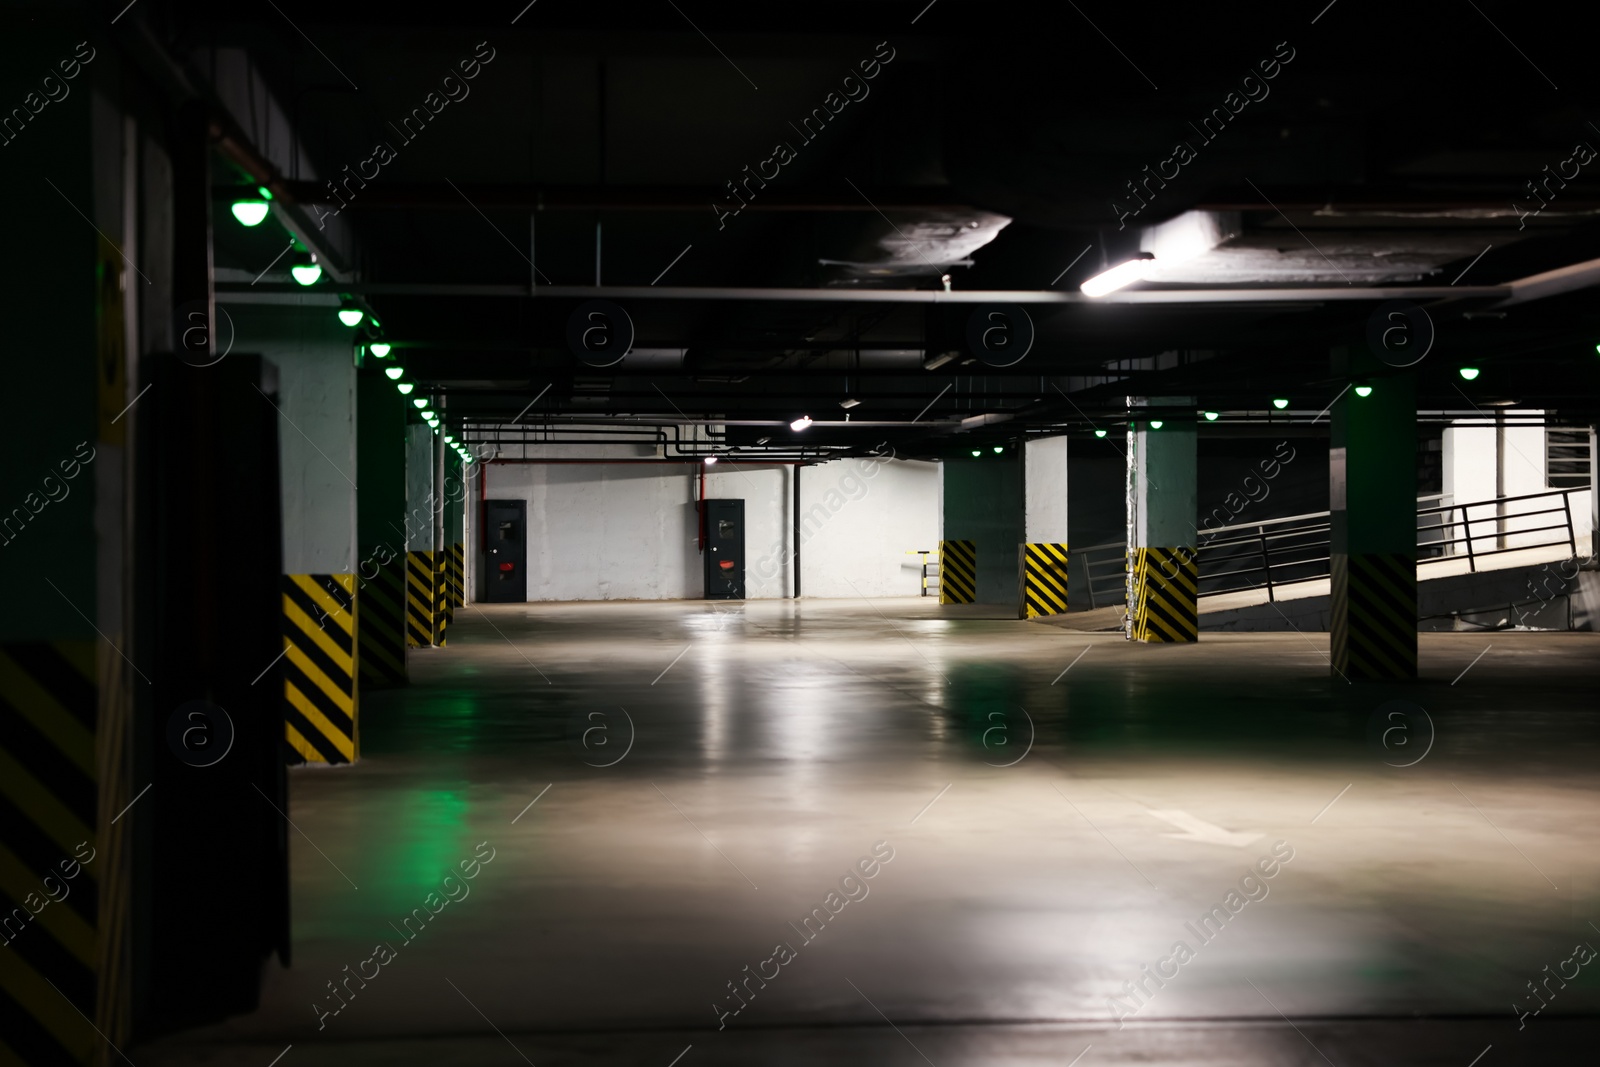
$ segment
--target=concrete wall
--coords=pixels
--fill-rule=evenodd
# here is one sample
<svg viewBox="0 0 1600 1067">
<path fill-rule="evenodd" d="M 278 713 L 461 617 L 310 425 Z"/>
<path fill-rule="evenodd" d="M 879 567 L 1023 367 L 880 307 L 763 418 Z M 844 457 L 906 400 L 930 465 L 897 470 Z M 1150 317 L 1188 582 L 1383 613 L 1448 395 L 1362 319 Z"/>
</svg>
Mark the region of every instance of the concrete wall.
<svg viewBox="0 0 1600 1067">
<path fill-rule="evenodd" d="M 1492 421 L 1476 419 L 1455 424 L 1443 430 L 1443 492 L 1448 495 L 1444 503 L 1463 504 L 1497 497 L 1497 468 L 1505 496 L 1541 493 L 1548 488 L 1545 430 L 1543 426 L 1508 426 L 1504 428 L 1504 448 L 1497 460 L 1496 429 Z M 1505 547 L 1545 544 L 1560 537 L 1556 530 L 1521 534 L 1516 531 L 1564 523 L 1562 514 L 1516 517 L 1519 511 L 1540 510 L 1560 505 L 1559 497 L 1542 500 L 1514 502 L 1505 506 L 1508 513 L 1504 520 Z M 1579 554 L 1588 552 L 1591 517 L 1590 494 L 1586 492 L 1571 495 L 1572 516 Z M 1474 551 L 1499 547 L 1497 533 L 1502 527 L 1493 518 L 1493 509 L 1472 509 L 1472 534 L 1483 539 L 1473 541 Z M 1520 411 L 1507 414 L 1536 415 L 1543 413 Z M 1464 554 L 1464 546 L 1457 545 L 1454 554 Z"/>
<path fill-rule="evenodd" d="M 944 538 L 955 540 L 973 539 L 977 561 L 977 602 L 1015 606 L 1018 596 L 1017 547 L 1023 540 L 1022 459 L 1010 449 L 1003 455 L 984 454 L 976 458 L 955 458 L 943 462 Z"/>
<path fill-rule="evenodd" d="M 529 505 L 529 600 L 695 599 L 704 595 L 696 503 L 702 467 L 696 463 L 501 463 L 487 466 L 487 499 L 524 499 Z M 934 547 L 939 535 L 939 472 L 936 463 L 863 459 L 837 461 L 806 467 L 800 475 L 802 595 L 821 597 L 917 595 L 920 571 L 908 550 Z M 750 599 L 784 598 L 792 593 L 794 467 L 723 462 L 705 469 L 705 497 L 745 500 L 746 593 Z M 617 445 L 560 446 L 540 446 L 539 459 L 554 460 L 601 456 L 618 460 L 648 458 L 649 447 Z M 475 477 L 467 510 L 467 544 L 476 548 L 479 495 Z"/>
<path fill-rule="evenodd" d="M 920 593 L 920 558 L 906 553 L 925 549 L 936 550 L 940 535 L 941 497 L 939 464 L 924 462 L 859 458 L 832 462 L 805 468 L 801 478 L 801 558 L 803 595 L 836 598 L 910 596 Z"/>
<path fill-rule="evenodd" d="M 259 352 L 277 367 L 284 565 L 285 573 L 352 573 L 356 567 L 356 372 L 353 362 L 352 333 L 326 308 L 231 304 L 222 306 L 235 329 L 233 352 Z M 219 325 L 220 341 L 227 326 Z"/>
</svg>

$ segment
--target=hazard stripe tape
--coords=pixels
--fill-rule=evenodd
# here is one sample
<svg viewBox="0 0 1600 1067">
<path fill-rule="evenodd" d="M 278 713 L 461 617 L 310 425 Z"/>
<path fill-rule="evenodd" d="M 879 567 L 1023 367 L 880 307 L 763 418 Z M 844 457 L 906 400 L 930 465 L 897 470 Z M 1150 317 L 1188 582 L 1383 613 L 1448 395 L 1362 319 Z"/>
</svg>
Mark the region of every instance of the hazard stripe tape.
<svg viewBox="0 0 1600 1067">
<path fill-rule="evenodd" d="M 354 763 L 359 755 L 359 728 L 356 650 L 359 618 L 354 574 L 284 575 L 282 605 L 285 651 L 281 663 L 284 686 L 285 739 L 291 752 L 291 762 Z"/>
<path fill-rule="evenodd" d="M 434 618 L 433 644 L 441 647 L 446 644 L 446 632 L 453 619 L 453 612 L 450 588 L 449 563 L 449 552 L 435 553 Z"/>
<path fill-rule="evenodd" d="M 387 686 L 404 684 L 406 680 L 405 651 L 406 645 L 405 562 L 397 558 L 377 565 L 371 578 L 363 577 L 358 590 L 361 623 L 358 637 L 359 683 L 364 686 Z M 374 553 L 363 553 L 363 559 L 373 559 Z"/>
<path fill-rule="evenodd" d="M 457 542 L 452 544 L 450 551 L 451 607 L 460 607 L 464 605 L 464 544 Z"/>
<path fill-rule="evenodd" d="M 971 540 L 940 540 L 939 545 L 940 577 L 939 584 L 941 604 L 959 604 L 974 603 L 976 598 L 976 561 L 975 542 Z"/>
<path fill-rule="evenodd" d="M 1332 669 L 1348 680 L 1408 680 L 1417 677 L 1417 600 L 1415 555 L 1407 553 L 1338 553 L 1330 561 L 1330 645 Z"/>
<path fill-rule="evenodd" d="M 96 1018 L 97 934 L 100 923 L 96 832 L 99 791 L 95 761 L 98 691 L 94 644 L 89 642 L 20 642 L 0 644 L 0 1064 L 90 1064 L 101 1041 L 87 1020 Z"/>
<path fill-rule="evenodd" d="M 1135 640 L 1153 643 L 1190 643 L 1198 640 L 1198 566 L 1194 548 L 1187 546 L 1173 547 L 1137 547 L 1131 561 L 1134 569 L 1135 601 L 1133 616 L 1133 636 Z"/>
<path fill-rule="evenodd" d="M 407 647 L 429 647 L 433 642 L 435 601 L 433 551 L 414 551 L 407 553 L 406 614 L 407 621 L 406 636 Z"/>
<path fill-rule="evenodd" d="M 1068 611 L 1068 545 L 1060 543 L 1025 543 L 1022 547 L 1023 561 L 1021 599 L 1021 618 L 1031 618 L 1063 614 Z"/>
</svg>

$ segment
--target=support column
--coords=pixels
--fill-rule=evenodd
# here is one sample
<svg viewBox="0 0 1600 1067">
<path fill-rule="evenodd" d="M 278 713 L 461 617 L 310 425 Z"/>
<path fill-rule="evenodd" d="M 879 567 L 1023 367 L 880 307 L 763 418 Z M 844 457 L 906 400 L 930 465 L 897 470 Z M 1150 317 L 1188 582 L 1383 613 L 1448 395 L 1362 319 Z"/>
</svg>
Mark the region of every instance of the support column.
<svg viewBox="0 0 1600 1067">
<path fill-rule="evenodd" d="M 1363 350 L 1336 351 L 1334 368 L 1371 389 L 1365 397 L 1350 388 L 1333 404 L 1330 457 L 1331 559 L 1331 667 L 1335 676 L 1351 682 L 1414 679 L 1417 673 L 1416 504 L 1416 434 L 1415 379 L 1410 372 L 1360 378 L 1374 366 Z"/>
<path fill-rule="evenodd" d="M 408 648 L 431 647 L 434 639 L 434 491 L 435 464 L 432 447 L 433 435 L 426 424 L 413 420 L 406 425 L 405 463 L 406 507 L 405 523 L 407 572 L 406 591 L 406 643 Z"/>
<path fill-rule="evenodd" d="M 940 564 L 941 603 L 977 603 L 1014 606 L 1017 600 L 1016 546 L 1023 541 L 1023 464 L 1019 449 L 1003 445 L 997 455 L 993 446 L 983 446 L 946 459 L 942 464 L 942 524 Z"/>
<path fill-rule="evenodd" d="M 407 682 L 405 655 L 405 588 L 406 552 L 405 413 L 407 402 L 376 364 L 359 371 L 357 387 L 357 483 L 359 487 L 357 510 L 359 637 L 359 674 L 362 687 L 395 686 Z"/>
<path fill-rule="evenodd" d="M 1127 434 L 1129 614 L 1130 636 L 1135 640 L 1154 643 L 1186 643 L 1198 640 L 1198 571 L 1196 555 L 1197 475 L 1196 431 L 1191 417 L 1181 420 L 1163 417 L 1158 428 L 1152 420 L 1134 419 Z M 1155 398 L 1145 402 L 1153 407 L 1185 404 L 1181 398 Z"/>
<path fill-rule="evenodd" d="M 1063 436 L 1027 441 L 1023 446 L 1023 538 L 1018 550 L 1019 596 L 1019 617 L 1026 618 L 1063 614 L 1068 611 L 1068 437 Z"/>
</svg>

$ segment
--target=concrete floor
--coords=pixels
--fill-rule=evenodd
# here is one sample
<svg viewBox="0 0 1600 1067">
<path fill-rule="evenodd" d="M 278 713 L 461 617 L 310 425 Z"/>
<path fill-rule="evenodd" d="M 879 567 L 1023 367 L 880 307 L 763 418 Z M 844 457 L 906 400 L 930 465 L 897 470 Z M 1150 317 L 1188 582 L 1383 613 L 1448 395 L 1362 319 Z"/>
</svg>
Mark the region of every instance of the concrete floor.
<svg viewBox="0 0 1600 1067">
<path fill-rule="evenodd" d="M 1600 961 L 1549 993 L 1541 1015 L 1525 983 L 1564 967 L 1578 941 L 1600 946 L 1599 638 L 1591 634 L 1422 635 L 1422 682 L 1393 688 L 1329 681 L 1326 634 L 1207 635 L 1194 647 L 1147 646 L 915 600 L 546 604 L 460 609 L 447 648 L 412 653 L 410 689 L 362 695 L 362 763 L 292 774 L 294 965 L 270 965 L 259 1012 L 131 1051 L 138 1064 L 266 1063 L 292 1044 L 280 1067 L 329 1063 L 680 1063 L 1067 1064 L 1092 1044 L 1080 1064 L 1468 1064 L 1491 1044 L 1480 1065 L 1549 1062 L 1600 1037 Z M 397 928 L 474 849 L 494 858 L 408 943 Z M 1184 941 L 1194 953 L 1185 963 L 1117 1028 L 1107 1001 Z M 395 954 L 336 1016 L 328 987 L 382 942 Z M 892 854 L 853 903 L 824 899 L 876 844 Z M 717 1029 L 746 966 L 774 976 Z M 1274 877 L 1245 884 L 1258 900 L 1226 896 L 1281 840 Z M 1207 944 L 1191 928 L 1216 905 L 1232 918 Z M 810 942 L 796 929 L 813 908 L 841 909 Z M 781 941 L 795 950 L 788 963 L 764 963 Z"/>
</svg>

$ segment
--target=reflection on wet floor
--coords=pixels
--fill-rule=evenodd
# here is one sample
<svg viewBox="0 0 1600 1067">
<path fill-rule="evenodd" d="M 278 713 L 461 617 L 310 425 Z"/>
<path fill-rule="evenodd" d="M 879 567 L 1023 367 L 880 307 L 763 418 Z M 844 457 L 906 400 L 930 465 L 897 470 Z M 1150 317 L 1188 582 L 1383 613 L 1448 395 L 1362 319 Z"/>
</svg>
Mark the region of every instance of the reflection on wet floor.
<svg viewBox="0 0 1600 1067">
<path fill-rule="evenodd" d="M 690 1063 L 800 1062 L 831 1054 L 857 1062 L 1064 1063 L 1093 1043 L 1095 1062 L 1322 1062 L 1286 1016 L 1337 1062 L 1459 1062 L 1494 1044 L 1495 1063 L 1522 1062 L 1575 1033 L 1571 1019 L 1600 1009 L 1600 969 L 1586 967 L 1520 1029 L 1510 1006 L 1532 1004 L 1526 983 L 1584 939 L 1600 942 L 1600 854 L 1595 823 L 1599 661 L 1591 634 L 1498 634 L 1488 655 L 1476 635 L 1422 635 L 1422 683 L 1396 688 L 1349 686 L 1328 676 L 1325 635 L 1206 635 L 1197 647 L 1153 647 L 999 618 L 946 617 L 928 601 L 551 604 L 463 610 L 446 649 L 412 654 L 410 689 L 363 695 L 363 763 L 293 776 L 295 967 L 270 972 L 260 1011 L 135 1058 L 184 1063 L 242 1040 L 311 1060 L 343 1041 L 408 1064 L 420 1048 L 374 1042 L 464 1036 L 460 1048 L 517 1063 L 486 1020 L 535 1062 L 666 1062 L 691 1043 Z M 496 860 L 321 1031 L 310 1004 L 327 1000 L 327 982 L 370 953 L 482 841 Z M 895 852 L 862 901 L 842 907 L 769 986 L 728 987 L 798 933 L 846 869 L 881 841 Z M 1240 880 L 1286 848 L 1294 854 L 1255 890 Z M 1404 1061 L 1375 1058 L 1376 1047 L 1409 1049 Z M 745 1005 L 717 1029 L 732 994 Z M 1221 1031 L 1178 1023 L 1234 1019 Z M 629 1032 L 607 1044 L 586 1033 Z"/>
</svg>

